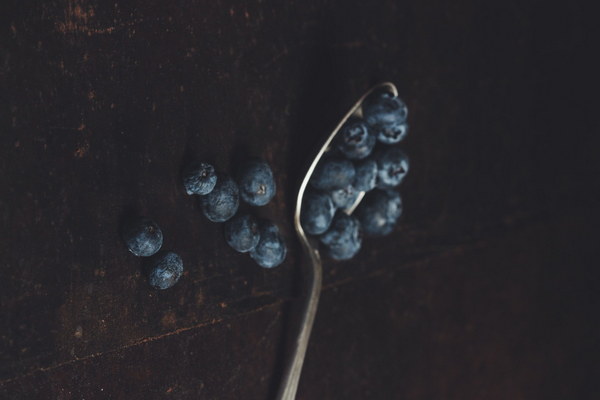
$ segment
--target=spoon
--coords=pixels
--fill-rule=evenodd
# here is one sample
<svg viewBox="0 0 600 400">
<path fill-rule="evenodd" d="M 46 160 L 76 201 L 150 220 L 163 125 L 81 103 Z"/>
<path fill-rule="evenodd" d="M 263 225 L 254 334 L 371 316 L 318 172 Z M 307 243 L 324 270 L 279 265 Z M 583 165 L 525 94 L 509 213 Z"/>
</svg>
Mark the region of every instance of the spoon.
<svg viewBox="0 0 600 400">
<path fill-rule="evenodd" d="M 322 283 L 322 263 L 316 240 L 307 236 L 301 225 L 302 204 L 305 191 L 316 167 L 324 154 L 331 150 L 331 145 L 338 132 L 350 117 L 362 117 L 362 103 L 373 91 L 382 89 L 390 92 L 395 96 L 399 95 L 395 85 L 386 81 L 374 86 L 363 95 L 345 115 L 325 141 L 318 151 L 301 182 L 297 197 L 294 215 L 294 225 L 304 253 L 302 265 L 306 281 L 306 291 L 304 295 L 302 312 L 292 349 L 288 357 L 277 397 L 277 400 L 291 400 L 295 399 L 301 373 L 309 340 L 317 309 Z M 360 192 L 353 205 L 343 211 L 349 215 L 354 211 L 366 193 Z"/>
</svg>

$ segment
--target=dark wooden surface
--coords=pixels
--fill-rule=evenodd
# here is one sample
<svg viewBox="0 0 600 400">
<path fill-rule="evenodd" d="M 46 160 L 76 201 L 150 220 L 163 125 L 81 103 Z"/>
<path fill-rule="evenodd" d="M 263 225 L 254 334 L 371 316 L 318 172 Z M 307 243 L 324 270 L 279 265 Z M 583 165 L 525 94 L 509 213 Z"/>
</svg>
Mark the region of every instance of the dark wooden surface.
<svg viewBox="0 0 600 400">
<path fill-rule="evenodd" d="M 411 174 L 401 189 L 406 211 L 399 228 L 388 238 L 368 241 L 355 261 L 325 264 L 325 288 L 298 396 L 303 399 L 548 399 L 595 398 L 600 395 L 597 340 L 600 334 L 598 311 L 599 140 L 596 23 L 592 10 L 584 1 L 555 5 L 536 1 L 476 2 L 411 1 L 351 2 L 318 1 L 288 2 L 105 2 L 74 0 L 27 4 L 4 1 L 2 14 L 0 146 L 0 399 L 156 398 L 272 399 L 280 374 L 287 327 L 298 291 L 300 254 L 290 221 L 297 182 L 309 153 L 364 90 L 383 79 L 395 82 L 410 108 L 411 133 L 404 146 L 411 158 Z M 266 272 L 225 245 L 220 225 L 208 222 L 179 185 L 179 170 L 186 160 L 199 156 L 230 172 L 247 156 L 263 157 L 273 165 L 278 185 L 276 200 L 258 213 L 279 223 L 291 248 L 285 264 Z M 150 290 L 141 272 L 142 264 L 125 250 L 118 236 L 119 220 L 130 211 L 150 215 L 164 228 L 165 248 L 180 252 L 187 270 L 178 286 L 163 293 Z"/>
</svg>

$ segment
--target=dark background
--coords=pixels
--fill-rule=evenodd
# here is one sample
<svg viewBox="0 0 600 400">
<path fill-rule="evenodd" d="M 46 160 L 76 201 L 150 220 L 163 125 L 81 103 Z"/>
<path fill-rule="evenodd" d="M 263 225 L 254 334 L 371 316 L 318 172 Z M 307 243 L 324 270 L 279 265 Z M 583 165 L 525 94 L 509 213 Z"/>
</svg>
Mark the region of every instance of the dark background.
<svg viewBox="0 0 600 400">
<path fill-rule="evenodd" d="M 385 239 L 367 239 L 358 258 L 347 262 L 326 261 L 322 299 L 299 390 L 299 399 L 594 399 L 600 394 L 599 340 L 599 159 L 597 14 L 584 2 L 490 1 L 137 1 L 58 0 L 43 2 L 3 1 L 0 70 L 0 399 L 270 399 L 280 376 L 291 307 L 298 298 L 300 252 L 291 221 L 296 185 L 311 152 L 366 88 L 385 79 L 394 82 L 408 105 L 411 131 L 403 146 L 411 158 L 411 173 L 401 189 L 406 213 L 396 231 Z M 179 171 L 185 160 L 196 156 L 230 172 L 246 156 L 263 157 L 273 166 L 279 188 L 275 200 L 258 212 L 280 224 L 290 248 L 286 263 L 274 270 L 264 270 L 226 246 L 220 225 L 208 222 L 180 186 Z M 176 287 L 161 293 L 150 288 L 141 272 L 141 261 L 127 252 L 118 236 L 119 219 L 132 210 L 152 217 L 163 227 L 166 248 L 180 253 L 187 271 Z"/>
</svg>

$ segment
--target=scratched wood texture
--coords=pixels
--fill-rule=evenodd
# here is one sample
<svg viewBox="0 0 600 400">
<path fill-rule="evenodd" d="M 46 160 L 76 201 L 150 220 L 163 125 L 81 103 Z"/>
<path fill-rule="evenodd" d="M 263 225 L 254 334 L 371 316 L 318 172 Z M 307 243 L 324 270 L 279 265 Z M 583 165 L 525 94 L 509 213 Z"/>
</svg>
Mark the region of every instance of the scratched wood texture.
<svg viewBox="0 0 600 400">
<path fill-rule="evenodd" d="M 101 2 L 93 0 L 57 0 L 44 2 L 3 1 L 0 76 L 2 107 L 0 119 L 0 399 L 152 398 L 271 399 L 276 391 L 299 284 L 300 253 L 291 222 L 296 186 L 310 153 L 364 90 L 383 79 L 396 83 L 410 110 L 411 133 L 403 146 L 411 157 L 411 174 L 401 189 L 406 211 L 399 228 L 388 238 L 367 241 L 357 259 L 345 263 L 326 261 L 323 297 L 299 393 L 301 399 L 501 399 L 594 398 L 600 393 L 598 292 L 599 154 L 597 24 L 587 2 L 552 3 L 535 1 L 478 2 L 410 1 L 189 1 Z M 220 225 L 206 221 L 179 184 L 179 171 L 188 159 L 202 158 L 231 174 L 246 157 L 264 157 L 273 167 L 279 188 L 272 204 L 255 211 L 279 223 L 289 245 L 287 262 L 269 272 L 225 246 Z M 165 248 L 180 252 L 187 271 L 178 285 L 163 293 L 148 288 L 140 261 L 126 252 L 118 236 L 119 222 L 132 211 L 153 217 L 164 228 Z"/>
</svg>

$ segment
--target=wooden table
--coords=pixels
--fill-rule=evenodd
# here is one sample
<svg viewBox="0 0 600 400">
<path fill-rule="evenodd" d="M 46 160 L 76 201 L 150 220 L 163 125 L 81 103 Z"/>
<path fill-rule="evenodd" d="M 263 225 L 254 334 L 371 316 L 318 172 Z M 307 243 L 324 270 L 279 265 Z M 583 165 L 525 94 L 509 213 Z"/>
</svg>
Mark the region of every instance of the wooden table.
<svg viewBox="0 0 600 400">
<path fill-rule="evenodd" d="M 277 388 L 293 307 L 300 293 L 299 251 L 291 219 L 297 183 L 310 152 L 363 91 L 380 80 L 394 81 L 409 107 L 411 131 L 404 145 L 411 158 L 411 172 L 401 189 L 406 212 L 397 230 L 389 238 L 365 240 L 361 253 L 351 262 L 326 261 L 322 299 L 299 390 L 298 399 L 587 399 L 600 392 L 598 360 L 600 285 L 598 238 L 599 212 L 598 66 L 593 38 L 599 34 L 595 17 L 585 2 L 550 3 L 510 0 L 501 2 L 391 1 L 145 1 L 112 3 L 87 0 L 59 0 L 52 2 L 4 2 L 0 74 L 2 106 L 0 125 L 0 399 L 271 399 Z M 179 184 L 180 167 L 194 157 L 213 162 L 220 170 L 231 172 L 247 157 L 262 157 L 274 167 L 278 188 L 276 199 L 257 213 L 279 223 L 289 245 L 288 261 L 275 270 L 262 270 L 249 257 L 230 250 L 222 237 L 222 226 L 207 221 Z M 143 276 L 141 261 L 127 252 L 118 235 L 120 219 L 132 211 L 152 216 L 163 227 L 166 248 L 181 253 L 187 272 L 173 290 L 153 291 Z"/>
</svg>

